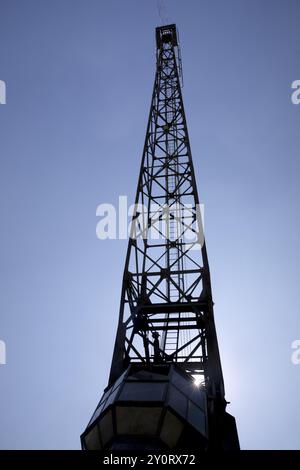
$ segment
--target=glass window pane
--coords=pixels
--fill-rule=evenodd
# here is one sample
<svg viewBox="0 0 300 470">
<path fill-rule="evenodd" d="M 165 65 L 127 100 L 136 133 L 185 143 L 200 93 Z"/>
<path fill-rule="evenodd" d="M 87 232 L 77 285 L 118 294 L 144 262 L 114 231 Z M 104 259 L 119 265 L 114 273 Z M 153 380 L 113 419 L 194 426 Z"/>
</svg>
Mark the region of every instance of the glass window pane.
<svg viewBox="0 0 300 470">
<path fill-rule="evenodd" d="M 169 391 L 169 405 L 178 413 L 183 417 L 185 418 L 187 413 L 187 403 L 188 401 L 185 395 L 184 395 L 171 385 L 170 384 Z"/>
<path fill-rule="evenodd" d="M 133 435 L 155 435 L 158 430 L 158 426 L 161 415 L 162 409 L 161 407 L 138 407 L 116 406 L 116 416 L 117 432 L 118 434 Z"/>
<path fill-rule="evenodd" d="M 112 417 L 112 413 L 110 409 L 102 418 L 99 422 L 99 426 L 100 434 L 102 439 L 103 445 L 106 445 L 109 440 L 113 437 L 113 430 Z"/>
<path fill-rule="evenodd" d="M 102 410 L 104 406 L 104 404 L 101 404 L 96 410 L 93 415 L 89 423 L 89 426 L 98 418 L 101 413 Z"/>
<path fill-rule="evenodd" d="M 170 448 L 174 448 L 176 445 L 181 434 L 183 427 L 183 423 L 172 413 L 168 410 L 166 413 L 161 432 L 161 438 Z"/>
<path fill-rule="evenodd" d="M 165 382 L 169 380 L 168 375 L 165 375 L 154 372 L 151 372 L 142 370 L 137 372 L 132 375 L 128 376 L 127 380 L 130 381 L 143 380 L 148 381 L 146 380 L 153 381 L 165 381 Z"/>
<path fill-rule="evenodd" d="M 180 373 L 173 369 L 172 378 L 172 383 L 183 393 L 190 399 L 192 400 L 199 406 L 204 410 L 206 410 L 206 396 L 205 391 L 201 389 L 201 387 L 196 385 L 194 381 L 184 377 Z"/>
<path fill-rule="evenodd" d="M 205 436 L 206 436 L 207 432 L 206 423 L 206 416 L 204 412 L 192 402 L 190 401 L 189 400 L 188 415 L 188 420 L 199 432 Z"/>
<path fill-rule="evenodd" d="M 117 387 L 109 396 L 105 404 L 104 409 L 105 409 L 111 404 L 115 401 L 116 396 L 118 393 L 120 389 L 120 387 Z"/>
<path fill-rule="evenodd" d="M 120 385 L 124 378 L 127 372 L 127 369 L 116 381 L 113 385 L 112 388 L 114 390 Z"/>
<path fill-rule="evenodd" d="M 166 384 L 157 382 L 143 382 L 139 383 L 135 382 L 130 382 L 125 384 L 118 400 L 131 401 L 163 401 L 165 396 Z"/>
<path fill-rule="evenodd" d="M 97 426 L 94 426 L 85 437 L 85 443 L 87 450 L 100 450 L 101 448 L 100 439 L 99 435 L 98 428 Z"/>
</svg>

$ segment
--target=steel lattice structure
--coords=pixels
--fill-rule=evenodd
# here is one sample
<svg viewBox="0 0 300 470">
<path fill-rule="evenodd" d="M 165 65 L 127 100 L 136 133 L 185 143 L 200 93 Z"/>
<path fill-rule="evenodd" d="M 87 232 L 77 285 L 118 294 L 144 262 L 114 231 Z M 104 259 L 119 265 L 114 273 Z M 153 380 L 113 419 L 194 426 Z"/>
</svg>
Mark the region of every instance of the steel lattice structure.
<svg viewBox="0 0 300 470">
<path fill-rule="evenodd" d="M 209 268 L 198 196 L 181 90 L 182 76 L 180 54 L 175 24 L 156 28 L 156 74 L 132 220 L 122 286 L 119 319 L 109 382 L 81 438 L 82 448 L 104 452 L 166 452 L 173 451 L 186 454 L 195 451 L 240 449 L 234 416 L 227 413 L 221 365 L 215 328 Z M 194 378 L 199 378 L 202 386 L 195 386 Z"/>
<path fill-rule="evenodd" d="M 146 364 L 175 363 L 190 374 L 200 376 L 208 392 L 221 403 L 225 403 L 222 373 L 214 321 L 210 275 L 202 224 L 201 214 L 181 89 L 182 73 L 179 47 L 175 24 L 156 28 L 157 54 L 156 74 L 139 177 L 123 280 L 118 328 L 110 376 L 110 383 L 114 382 L 130 363 L 137 362 Z"/>
</svg>

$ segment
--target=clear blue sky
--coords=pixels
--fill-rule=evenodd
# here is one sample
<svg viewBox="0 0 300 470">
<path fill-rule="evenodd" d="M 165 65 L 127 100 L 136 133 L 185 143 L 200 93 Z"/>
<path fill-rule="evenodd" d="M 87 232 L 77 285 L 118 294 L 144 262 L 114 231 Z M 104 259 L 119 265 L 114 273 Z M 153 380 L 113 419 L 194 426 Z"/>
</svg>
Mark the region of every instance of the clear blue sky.
<svg viewBox="0 0 300 470">
<path fill-rule="evenodd" d="M 4 449 L 79 449 L 79 438 L 107 382 L 116 326 L 126 241 L 101 241 L 96 238 L 96 206 L 103 202 L 116 203 L 119 195 L 127 195 L 133 202 L 153 82 L 155 62 L 154 28 L 160 23 L 155 0 L 88 0 L 0 0 L 0 78 L 7 83 L 7 104 L 0 106 L 0 204 L 1 208 L 0 279 L 0 337 L 7 345 L 7 366 L 0 365 L 0 447 Z M 300 3 L 296 0 L 165 0 L 168 20 L 177 23 L 180 33 L 184 73 L 184 97 L 200 197 L 205 206 L 205 229 L 212 276 L 216 321 L 230 413 L 236 417 L 242 448 L 300 448 L 300 367 L 291 363 L 291 341 L 300 338 L 299 255 L 299 188 L 300 107 L 291 104 L 291 82 L 300 78 Z"/>
</svg>

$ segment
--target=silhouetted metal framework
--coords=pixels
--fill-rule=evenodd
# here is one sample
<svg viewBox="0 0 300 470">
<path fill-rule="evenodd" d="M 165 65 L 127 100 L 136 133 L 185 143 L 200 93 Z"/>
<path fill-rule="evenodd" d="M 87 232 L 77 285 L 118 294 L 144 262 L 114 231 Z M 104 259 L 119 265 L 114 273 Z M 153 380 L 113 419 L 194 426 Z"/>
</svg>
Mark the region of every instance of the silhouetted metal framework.
<svg viewBox="0 0 300 470">
<path fill-rule="evenodd" d="M 122 287 L 119 320 L 109 382 L 81 438 L 82 448 L 104 452 L 162 452 L 171 450 L 182 453 L 209 450 L 233 450 L 239 448 L 238 436 L 234 417 L 227 413 L 222 373 L 214 321 L 210 276 L 197 190 L 189 140 L 181 92 L 182 76 L 180 54 L 175 24 L 156 28 L 157 56 L 156 73 L 134 209 Z M 203 384 L 195 387 L 194 376 Z"/>
<path fill-rule="evenodd" d="M 214 320 L 210 275 L 190 145 L 181 91 L 182 78 L 180 54 L 175 24 L 156 28 L 157 59 L 155 80 L 135 202 L 136 206 L 132 220 L 131 233 L 126 259 L 123 281 L 118 328 L 110 375 L 110 384 L 115 381 L 130 363 L 153 364 L 175 364 L 193 376 L 199 376 L 212 400 L 212 405 L 225 409 L 224 387 Z"/>
</svg>

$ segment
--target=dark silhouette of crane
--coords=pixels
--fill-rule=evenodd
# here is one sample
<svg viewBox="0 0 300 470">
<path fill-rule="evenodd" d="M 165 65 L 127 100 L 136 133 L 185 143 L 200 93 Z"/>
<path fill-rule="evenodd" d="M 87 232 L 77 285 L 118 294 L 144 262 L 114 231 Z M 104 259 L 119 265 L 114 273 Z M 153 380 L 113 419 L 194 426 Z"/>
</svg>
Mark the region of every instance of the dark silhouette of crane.
<svg viewBox="0 0 300 470">
<path fill-rule="evenodd" d="M 181 90 L 182 78 L 181 60 L 176 25 L 156 27 L 156 74 L 140 171 L 124 273 L 118 326 L 108 386 L 81 438 L 83 449 L 126 451 L 150 450 L 239 449 L 235 419 L 227 412 L 222 371 L 214 319 L 212 294 L 209 267 L 191 151 Z"/>
</svg>

